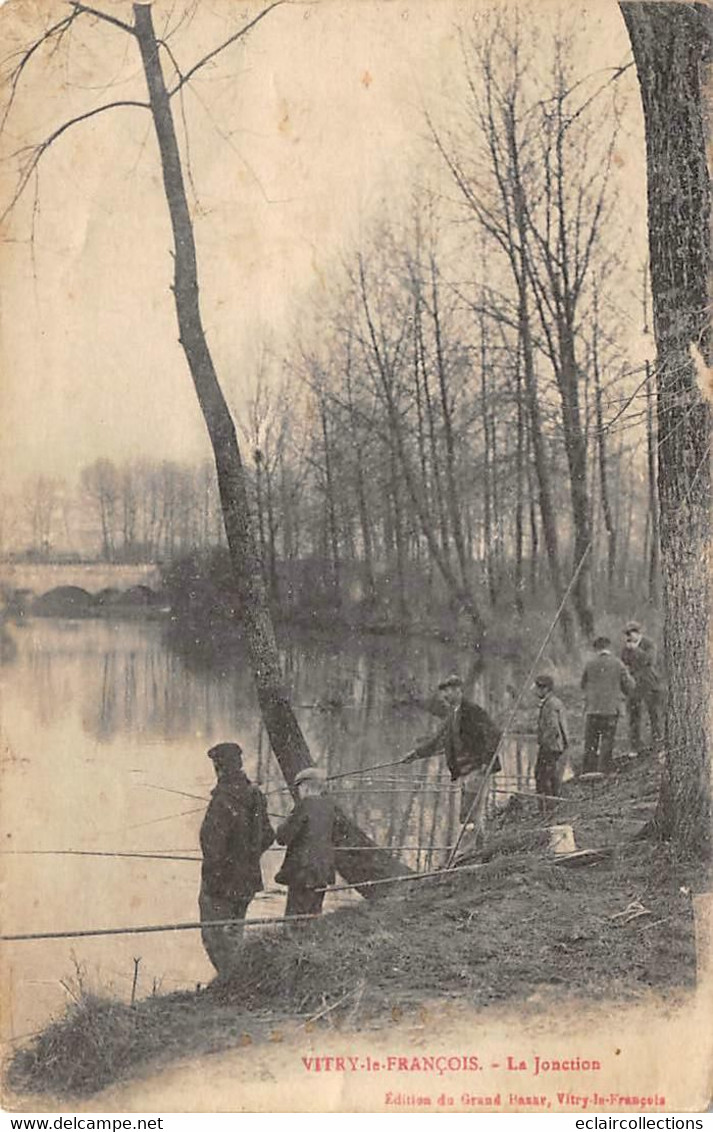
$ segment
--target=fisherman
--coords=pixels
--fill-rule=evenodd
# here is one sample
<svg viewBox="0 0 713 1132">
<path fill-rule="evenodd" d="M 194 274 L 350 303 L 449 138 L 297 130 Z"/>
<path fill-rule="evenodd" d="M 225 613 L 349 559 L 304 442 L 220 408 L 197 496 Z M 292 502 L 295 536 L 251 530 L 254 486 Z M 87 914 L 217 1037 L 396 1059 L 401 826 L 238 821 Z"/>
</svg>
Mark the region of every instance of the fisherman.
<svg viewBox="0 0 713 1132">
<path fill-rule="evenodd" d="M 338 817 L 335 802 L 326 793 L 326 777 L 324 771 L 316 767 L 308 767 L 298 773 L 294 781 L 298 796 L 294 809 L 284 822 L 278 826 L 276 833 L 278 843 L 287 847 L 283 863 L 275 878 L 276 882 L 288 886 L 285 916 L 316 915 L 321 914 L 326 888 L 335 881 L 335 853 L 334 846 L 338 829 Z"/>
<path fill-rule="evenodd" d="M 656 667 L 656 655 L 654 643 L 643 634 L 641 624 L 636 621 L 629 621 L 624 628 L 624 644 L 621 654 L 621 658 L 635 682 L 635 687 L 627 702 L 631 756 L 642 754 L 641 729 L 642 703 L 646 705 L 649 717 L 651 736 L 651 747 L 654 751 L 658 749 L 662 736 L 661 725 L 662 691 L 661 679 Z"/>
<path fill-rule="evenodd" d="M 537 728 L 538 749 L 535 771 L 536 790 L 539 796 L 539 806 L 541 813 L 546 814 L 555 808 L 555 799 L 559 796 L 562 779 L 562 757 L 568 746 L 568 738 L 566 714 L 563 704 L 554 693 L 554 679 L 549 673 L 543 673 L 535 678 L 535 691 L 540 703 Z"/>
<path fill-rule="evenodd" d="M 463 699 L 463 682 L 458 674 L 452 674 L 440 682 L 438 687 L 447 709 L 445 722 L 436 734 L 408 753 L 401 761 L 406 764 L 443 752 L 453 782 L 461 782 L 460 820 L 468 832 L 474 831 L 477 840 L 483 841 L 486 793 L 484 786 L 489 764 L 498 747 L 501 737 L 500 731 L 482 707 Z M 495 773 L 502 768 L 497 757 L 490 772 Z"/>
<path fill-rule="evenodd" d="M 275 835 L 267 815 L 266 800 L 258 786 L 250 782 L 242 768 L 242 749 L 237 743 L 225 742 L 212 747 L 207 753 L 213 763 L 217 779 L 200 831 L 200 841 L 203 858 L 199 901 L 202 943 L 219 976 L 225 977 L 233 971 L 248 906 L 255 893 L 263 889 L 260 856 L 273 843 Z M 236 920 L 236 924 L 211 927 L 209 921 Z"/>
<path fill-rule="evenodd" d="M 583 773 L 601 772 L 611 773 L 613 769 L 613 751 L 621 703 L 622 694 L 628 697 L 634 691 L 634 682 L 626 666 L 611 653 L 611 640 L 605 636 L 598 636 L 593 643 L 593 648 L 597 655 L 588 661 L 582 674 L 581 686 L 585 693 L 585 724 Z"/>
</svg>

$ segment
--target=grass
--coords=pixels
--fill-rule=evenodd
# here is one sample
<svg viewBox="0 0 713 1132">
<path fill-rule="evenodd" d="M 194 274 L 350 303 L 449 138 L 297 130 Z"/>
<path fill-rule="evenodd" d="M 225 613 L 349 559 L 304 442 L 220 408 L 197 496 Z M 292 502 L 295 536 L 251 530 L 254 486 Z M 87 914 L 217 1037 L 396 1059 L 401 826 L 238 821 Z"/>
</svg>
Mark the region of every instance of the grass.
<svg viewBox="0 0 713 1132">
<path fill-rule="evenodd" d="M 631 839 L 655 796 L 657 769 L 651 762 L 629 768 L 616 780 L 591 788 L 572 781 L 555 820 L 573 823 L 580 847 L 618 843 L 612 856 L 595 866 L 566 869 L 547 856 L 541 824 L 533 811 L 516 804 L 493 832 L 481 870 L 406 884 L 387 897 L 344 910 L 307 925 L 269 929 L 244 941 L 238 977 L 198 992 L 155 996 L 130 1005 L 86 993 L 28 1046 L 17 1051 L 9 1067 L 8 1084 L 17 1092 L 83 1096 L 183 1057 L 238 1047 L 248 1041 L 266 1040 L 273 1028 L 288 1019 L 361 1027 L 371 1021 L 407 1011 L 438 998 L 459 998 L 481 1007 L 528 998 L 538 991 L 620 1001 L 639 997 L 646 988 L 685 988 L 695 983 L 695 949 L 690 890 L 705 887 L 703 866 L 677 860 L 669 848 Z M 646 911 L 632 919 L 617 914 L 640 907 Z"/>
</svg>

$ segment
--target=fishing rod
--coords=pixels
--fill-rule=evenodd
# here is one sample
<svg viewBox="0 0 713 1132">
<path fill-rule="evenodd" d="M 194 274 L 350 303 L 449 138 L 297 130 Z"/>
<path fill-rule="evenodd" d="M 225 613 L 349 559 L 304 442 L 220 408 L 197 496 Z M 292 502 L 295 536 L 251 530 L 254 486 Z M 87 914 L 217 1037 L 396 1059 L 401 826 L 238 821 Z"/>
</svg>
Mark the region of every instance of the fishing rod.
<svg viewBox="0 0 713 1132">
<path fill-rule="evenodd" d="M 211 927 L 226 927 L 241 924 L 247 927 L 286 923 L 321 918 L 321 915 L 308 914 L 276 918 L 264 918 L 247 920 L 236 918 L 202 922 L 198 921 L 182 922 L 160 925 L 145 925 L 114 928 L 75 930 L 55 932 L 27 933 L 0 935 L 0 941 L 11 942 L 34 940 L 47 940 L 133 934 L 141 934 L 172 931 L 195 930 Z"/>
<path fill-rule="evenodd" d="M 50 932 L 7 934 L 0 935 L 0 941 L 7 942 L 77 938 L 114 935 L 155 933 L 160 932 L 190 930 L 197 930 L 207 927 L 222 927 L 240 924 L 250 927 L 293 923 L 297 921 L 323 918 L 321 914 L 272 918 L 248 919 L 229 919 L 203 922 L 195 921 L 155 925 L 128 926 L 116 928 L 91 929 Z M 315 890 L 327 893 L 401 882 L 411 882 L 445 876 L 443 869 L 420 873 L 411 873 L 400 876 L 333 886 Z M 469 872 L 487 867 L 483 862 L 473 865 L 458 866 L 450 872 Z"/>
<path fill-rule="evenodd" d="M 186 861 L 200 864 L 204 858 L 196 853 L 191 855 L 166 852 L 97 851 L 66 849 L 61 850 L 0 850 L 0 856 L 12 855 L 53 856 L 77 856 L 93 858 L 121 858 L 168 861 Z M 441 846 L 423 845 L 393 845 L 376 847 L 381 851 L 393 852 L 430 850 L 437 851 L 448 851 L 452 849 L 452 845 Z M 338 846 L 334 847 L 336 852 L 350 853 L 355 852 L 374 852 L 374 846 Z M 264 852 L 285 852 L 285 846 L 271 846 Z"/>
<path fill-rule="evenodd" d="M 342 772 L 327 776 L 327 781 L 334 781 L 338 779 L 365 774 L 370 774 L 376 770 L 383 769 L 395 766 L 403 765 L 403 759 L 397 759 L 363 768 Z"/>
<path fill-rule="evenodd" d="M 530 686 L 540 661 L 573 588 L 579 576 L 592 545 L 590 540 L 583 552 L 575 570 L 525 680 L 522 684 L 498 743 L 486 767 L 481 784 L 470 806 L 445 869 L 452 869 L 459 848 L 472 815 L 477 812 L 482 803 L 489 777 L 496 762 L 509 728 L 514 720 L 526 691 Z"/>
<path fill-rule="evenodd" d="M 150 783 L 139 783 L 138 785 L 149 788 L 178 795 L 192 799 L 204 801 L 208 801 L 207 796 L 198 795 L 180 790 Z"/>
</svg>

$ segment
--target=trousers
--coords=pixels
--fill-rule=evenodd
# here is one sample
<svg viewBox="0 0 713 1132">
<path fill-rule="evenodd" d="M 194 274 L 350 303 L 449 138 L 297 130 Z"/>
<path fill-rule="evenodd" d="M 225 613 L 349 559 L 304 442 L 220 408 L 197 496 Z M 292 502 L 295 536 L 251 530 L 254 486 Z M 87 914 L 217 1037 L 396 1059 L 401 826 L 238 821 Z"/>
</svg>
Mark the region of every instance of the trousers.
<svg viewBox="0 0 713 1132">
<path fill-rule="evenodd" d="M 478 804 L 475 803 L 485 778 L 485 767 L 478 767 L 461 778 L 461 794 L 459 819 L 461 824 L 473 823 L 476 839 L 484 840 L 485 828 L 485 812 L 488 790 L 483 788 Z"/>
<path fill-rule="evenodd" d="M 585 718 L 584 752 L 583 773 L 587 773 L 599 771 L 606 773 L 613 769 L 613 751 L 618 721 L 618 714 L 608 714 L 588 713 Z"/>
<path fill-rule="evenodd" d="M 540 811 L 546 813 L 555 808 L 556 804 L 555 798 L 560 793 L 562 778 L 562 763 L 563 753 L 554 751 L 544 747 L 539 747 L 535 769 L 535 781 L 537 794 L 545 796 L 538 799 Z"/>
<path fill-rule="evenodd" d="M 288 886 L 287 902 L 285 912 L 285 917 L 301 915 L 321 915 L 325 892 L 312 888 L 307 888 L 293 884 Z"/>
<path fill-rule="evenodd" d="M 220 976 L 228 976 L 234 968 L 239 946 L 243 933 L 243 922 L 235 924 L 218 927 L 202 926 L 201 931 L 202 943 L 212 964 Z M 201 889 L 199 899 L 200 920 L 204 925 L 209 921 L 232 919 L 244 921 L 251 898 L 250 896 L 218 897 L 210 895 Z"/>
<path fill-rule="evenodd" d="M 642 747 L 641 738 L 642 705 L 646 706 L 649 718 L 651 737 L 651 744 L 654 749 L 659 747 L 662 737 L 661 721 L 662 705 L 662 697 L 660 692 L 654 691 L 634 696 L 629 699 L 627 704 L 629 728 L 629 738 L 632 751 L 640 752 Z"/>
</svg>

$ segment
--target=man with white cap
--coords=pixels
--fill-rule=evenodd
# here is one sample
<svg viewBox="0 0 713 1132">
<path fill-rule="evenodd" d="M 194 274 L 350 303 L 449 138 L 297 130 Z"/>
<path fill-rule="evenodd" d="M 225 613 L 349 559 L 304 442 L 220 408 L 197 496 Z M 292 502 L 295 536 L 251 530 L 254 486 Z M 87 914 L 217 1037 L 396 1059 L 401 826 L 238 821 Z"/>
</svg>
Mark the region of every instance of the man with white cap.
<svg viewBox="0 0 713 1132">
<path fill-rule="evenodd" d="M 487 791 L 483 787 L 488 766 L 500 743 L 501 732 L 482 707 L 463 699 L 463 680 L 455 673 L 440 681 L 438 688 L 447 710 L 445 722 L 435 735 L 407 754 L 401 761 L 406 764 L 443 752 L 452 781 L 461 783 L 460 821 L 469 829 L 472 825 L 477 839 L 483 839 L 486 795 Z M 496 757 L 491 773 L 501 770 L 500 761 Z"/>
<path fill-rule="evenodd" d="M 655 647 L 652 641 L 642 633 L 642 625 L 633 619 L 624 626 L 624 644 L 621 654 L 621 660 L 626 666 L 635 683 L 634 689 L 627 701 L 629 728 L 629 739 L 632 753 L 640 754 L 642 749 L 641 730 L 642 703 L 646 705 L 650 723 L 652 748 L 656 750 L 662 737 L 661 721 L 662 695 L 661 679 L 657 670 Z"/>
<path fill-rule="evenodd" d="M 321 913 L 326 887 L 335 882 L 335 842 L 337 833 L 338 817 L 335 803 L 326 793 L 326 777 L 324 771 L 316 767 L 308 767 L 299 772 L 294 778 L 298 799 L 292 812 L 276 831 L 277 841 L 288 848 L 283 863 L 275 878 L 277 883 L 287 885 L 288 889 L 285 916 L 317 915 Z"/>
<path fill-rule="evenodd" d="M 234 966 L 247 908 L 255 893 L 263 889 L 260 856 L 274 842 L 274 832 L 268 818 L 265 798 L 258 786 L 251 782 L 242 770 L 242 749 L 237 743 L 225 742 L 212 747 L 207 753 L 213 763 L 217 779 L 200 831 L 200 841 L 203 858 L 199 901 L 202 941 L 211 962 L 220 976 L 229 976 Z M 211 921 L 234 920 L 234 925 L 210 926 Z"/>
</svg>

